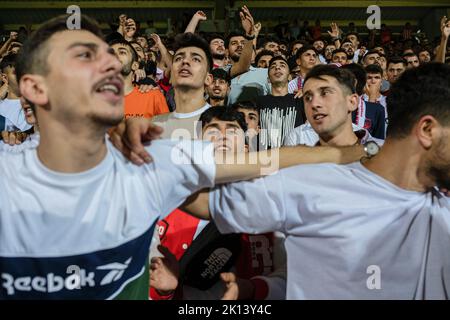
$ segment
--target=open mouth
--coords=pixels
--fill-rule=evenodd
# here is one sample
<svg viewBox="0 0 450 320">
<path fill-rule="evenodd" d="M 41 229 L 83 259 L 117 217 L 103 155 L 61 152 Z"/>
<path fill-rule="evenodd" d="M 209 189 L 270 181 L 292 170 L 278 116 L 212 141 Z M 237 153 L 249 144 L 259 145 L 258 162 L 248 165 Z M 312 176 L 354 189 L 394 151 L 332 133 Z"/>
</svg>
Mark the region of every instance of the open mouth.
<svg viewBox="0 0 450 320">
<path fill-rule="evenodd" d="M 182 76 L 190 76 L 192 75 L 190 71 L 186 69 L 181 69 L 178 74 Z"/>
<path fill-rule="evenodd" d="M 315 114 L 313 117 L 313 119 L 317 121 L 317 120 L 321 120 L 327 116 L 326 114 L 322 114 L 318 113 L 319 114 Z"/>
<path fill-rule="evenodd" d="M 123 97 L 123 82 L 121 78 L 117 77 L 110 77 L 103 80 L 98 84 L 95 87 L 95 92 L 100 94 L 104 96 L 107 100 L 115 104 L 116 103 Z"/>
</svg>

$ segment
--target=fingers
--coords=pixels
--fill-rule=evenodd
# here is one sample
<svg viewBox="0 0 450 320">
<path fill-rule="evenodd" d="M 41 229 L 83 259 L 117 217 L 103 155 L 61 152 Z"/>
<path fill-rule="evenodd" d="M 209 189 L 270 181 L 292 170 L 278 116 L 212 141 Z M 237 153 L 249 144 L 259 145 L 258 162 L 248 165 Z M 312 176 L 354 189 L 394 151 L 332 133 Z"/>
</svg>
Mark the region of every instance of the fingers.
<svg viewBox="0 0 450 320">
<path fill-rule="evenodd" d="M 151 157 L 145 149 L 141 138 L 142 134 L 146 133 L 153 124 L 148 120 L 143 122 L 144 119 L 131 119 L 127 121 L 127 127 L 124 141 L 131 150 L 133 152 L 140 158 L 137 162 L 142 165 L 144 161 L 147 163 L 151 162 Z"/>
</svg>

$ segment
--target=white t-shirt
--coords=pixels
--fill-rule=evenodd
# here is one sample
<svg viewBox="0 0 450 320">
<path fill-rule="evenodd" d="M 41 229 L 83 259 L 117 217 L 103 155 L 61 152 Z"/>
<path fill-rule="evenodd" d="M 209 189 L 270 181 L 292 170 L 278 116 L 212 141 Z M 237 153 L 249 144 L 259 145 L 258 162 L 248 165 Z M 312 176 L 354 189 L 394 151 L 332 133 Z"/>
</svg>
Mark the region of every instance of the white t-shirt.
<svg viewBox="0 0 450 320">
<path fill-rule="evenodd" d="M 27 139 L 20 144 L 11 146 L 3 141 L 0 141 L 0 151 L 2 151 L 14 153 L 19 153 L 27 149 L 33 149 L 37 147 L 39 145 L 40 137 L 39 133 L 35 133 L 27 137 Z"/>
<path fill-rule="evenodd" d="M 151 164 L 136 166 L 129 162 L 107 141 L 108 153 L 102 162 L 88 171 L 76 174 L 57 173 L 46 168 L 38 159 L 36 149 L 26 150 L 19 154 L 0 152 L 0 299 L 10 298 L 57 299 L 104 299 L 111 298 L 148 299 L 148 261 L 150 242 L 156 222 L 176 208 L 192 193 L 205 187 L 214 185 L 215 169 L 212 143 L 188 140 L 180 141 L 157 140 L 148 149 L 154 160 Z M 81 289 L 73 290 L 78 284 Z"/>
<path fill-rule="evenodd" d="M 447 299 L 450 288 L 450 201 L 435 190 L 425 193 L 404 190 L 383 179 L 357 162 L 347 165 L 324 164 L 297 166 L 281 170 L 277 174 L 254 180 L 225 185 L 217 188 L 210 196 L 210 210 L 219 230 L 224 233 L 237 232 L 260 233 L 277 230 L 286 234 L 285 244 L 288 258 L 287 277 L 287 299 Z"/>
<path fill-rule="evenodd" d="M 0 101 L 0 114 L 7 119 L 5 125 L 7 128 L 10 124 L 22 131 L 25 131 L 33 127 L 26 122 L 25 114 L 22 107 L 19 99 L 5 99 Z"/>
<path fill-rule="evenodd" d="M 298 127 L 294 128 L 284 141 L 284 146 L 292 146 L 301 145 L 314 146 L 318 143 L 320 139 L 318 135 L 308 121 L 306 123 Z M 364 131 L 365 133 L 364 137 L 361 138 L 361 145 L 368 141 L 375 141 L 378 145 L 382 145 L 385 141 L 383 140 L 372 137 L 368 131 L 359 127 L 354 124 L 352 124 L 353 131 L 357 132 L 358 131 Z"/>
</svg>

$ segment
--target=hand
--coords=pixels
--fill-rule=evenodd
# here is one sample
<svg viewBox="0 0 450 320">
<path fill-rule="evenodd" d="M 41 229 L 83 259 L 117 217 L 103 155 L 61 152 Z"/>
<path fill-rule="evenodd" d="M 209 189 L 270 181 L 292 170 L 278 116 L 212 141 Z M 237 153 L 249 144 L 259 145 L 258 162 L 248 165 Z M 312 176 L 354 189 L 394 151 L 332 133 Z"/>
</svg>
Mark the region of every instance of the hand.
<svg viewBox="0 0 450 320">
<path fill-rule="evenodd" d="M 152 90 L 159 90 L 159 86 L 154 86 L 150 84 L 142 84 L 141 86 L 140 84 L 138 89 L 140 93 L 146 93 Z"/>
<path fill-rule="evenodd" d="M 332 22 L 330 26 L 332 31 L 327 31 L 329 35 L 333 38 L 339 38 L 339 28 L 337 24 L 333 22 Z"/>
<path fill-rule="evenodd" d="M 249 280 L 241 278 L 236 277 L 236 275 L 232 272 L 227 272 L 220 275 L 222 280 L 226 286 L 226 290 L 221 300 L 238 300 L 246 299 L 244 300 L 252 299 L 254 295 L 254 291 L 255 289 L 253 283 Z"/>
<path fill-rule="evenodd" d="M 364 56 L 364 55 L 366 51 L 366 47 L 364 46 L 362 46 L 359 48 L 360 52 L 359 50 L 359 55 L 360 57 Z"/>
<path fill-rule="evenodd" d="M 150 36 L 150 38 L 154 41 L 155 45 L 155 47 L 156 45 L 159 49 L 162 44 L 162 42 L 158 34 L 152 33 Z"/>
<path fill-rule="evenodd" d="M 13 41 L 16 40 L 17 40 L 18 36 L 18 33 L 14 31 L 12 31 L 11 30 L 9 39 Z"/>
<path fill-rule="evenodd" d="M 200 11 L 200 10 L 196 12 L 193 17 L 194 18 L 199 21 L 206 21 L 207 19 L 207 18 L 206 14 L 202 11 Z"/>
<path fill-rule="evenodd" d="M 119 17 L 119 26 L 117 30 L 122 36 L 124 35 L 126 20 L 127 20 L 127 16 L 125 14 L 121 14 Z"/>
<path fill-rule="evenodd" d="M 241 9 L 240 13 L 241 23 L 246 35 L 250 36 L 254 34 L 254 20 L 249 10 L 246 6 L 243 6 Z"/>
<path fill-rule="evenodd" d="M 257 38 L 262 28 L 262 24 L 259 22 L 255 24 L 254 27 L 254 33 Z"/>
<path fill-rule="evenodd" d="M 299 98 L 301 99 L 303 95 L 303 91 L 301 90 L 297 90 L 299 91 L 295 92 L 294 98 Z"/>
<path fill-rule="evenodd" d="M 126 21 L 124 35 L 125 39 L 129 41 L 129 40 L 133 39 L 134 35 L 136 32 L 136 25 L 135 21 L 131 18 L 128 18 Z"/>
<path fill-rule="evenodd" d="M 110 135 L 109 139 L 118 150 L 130 161 L 137 165 L 141 165 L 145 163 L 149 163 L 153 160 L 145 148 L 144 144 L 148 145 L 151 141 L 162 138 L 160 136 L 163 130 L 162 128 L 151 123 L 150 119 L 136 118 L 132 118 L 126 120 L 117 126 L 110 130 L 109 135 Z"/>
<path fill-rule="evenodd" d="M 152 287 L 161 295 L 167 295 L 173 293 L 176 289 L 178 285 L 179 268 L 179 264 L 176 258 L 169 250 L 169 249 L 159 244 L 158 250 L 163 254 L 164 258 L 156 257 L 152 258 L 150 266 L 150 287 Z"/>
<path fill-rule="evenodd" d="M 138 69 L 134 71 L 134 76 L 135 82 L 139 82 L 138 81 L 145 78 L 146 76 L 145 70 L 141 69 Z"/>
<path fill-rule="evenodd" d="M 364 88 L 364 92 L 369 96 L 369 101 L 374 103 L 379 96 L 381 91 L 381 82 L 375 85 L 367 83 Z"/>
<path fill-rule="evenodd" d="M 445 15 L 441 20 L 441 33 L 443 37 L 448 38 L 450 35 L 450 19 L 449 21 Z"/>
<path fill-rule="evenodd" d="M 2 73 L 1 72 L 0 78 L 3 83 L 4 86 L 4 84 L 8 85 L 8 78 L 6 74 Z"/>
<path fill-rule="evenodd" d="M 2 131 L 1 134 L 2 140 L 3 138 L 4 143 L 8 144 L 11 146 L 18 145 L 22 143 L 27 137 L 28 135 L 25 133 L 17 131 Z"/>
</svg>

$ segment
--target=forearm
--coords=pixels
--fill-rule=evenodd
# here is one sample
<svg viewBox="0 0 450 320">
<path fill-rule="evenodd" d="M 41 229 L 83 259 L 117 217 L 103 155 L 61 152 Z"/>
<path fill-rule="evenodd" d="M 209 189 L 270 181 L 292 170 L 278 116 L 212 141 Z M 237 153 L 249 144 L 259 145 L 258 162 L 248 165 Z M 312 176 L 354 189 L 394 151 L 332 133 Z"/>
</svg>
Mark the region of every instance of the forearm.
<svg viewBox="0 0 450 320">
<path fill-rule="evenodd" d="M 199 20 L 197 18 L 193 17 L 190 21 L 184 32 L 185 33 L 189 33 L 187 32 L 194 33 L 195 33 L 197 27 L 199 23 Z"/>
<path fill-rule="evenodd" d="M 161 60 L 166 66 L 167 67 L 166 70 L 168 69 L 170 70 L 172 66 L 172 57 L 170 53 L 168 51 L 164 44 L 161 43 L 161 45 L 159 45 L 159 49 L 161 54 Z"/>
<path fill-rule="evenodd" d="M 240 74 L 247 72 L 249 69 L 251 62 L 253 50 L 253 40 L 247 40 L 243 48 L 242 53 L 240 57 L 238 62 L 234 64 L 231 68 L 230 73 L 231 78 L 238 76 Z"/>
<path fill-rule="evenodd" d="M 339 148 L 329 147 L 318 147 L 296 146 L 294 147 L 286 147 L 264 151 L 248 153 L 236 155 L 235 160 L 232 164 L 220 162 L 216 165 L 216 176 L 215 183 L 217 184 L 243 180 L 247 180 L 256 178 L 273 173 L 281 169 L 300 164 L 310 164 L 330 162 L 341 164 L 353 162 L 361 159 L 364 155 L 363 146 L 356 146 Z"/>
<path fill-rule="evenodd" d="M 438 62 L 445 63 L 445 57 L 447 44 L 448 38 L 443 36 L 442 35 L 440 44 L 436 54 L 435 61 Z"/>
<path fill-rule="evenodd" d="M 12 43 L 12 39 L 10 38 L 9 38 L 0 49 L 0 56 L 1 56 L 8 50 L 11 43 Z"/>
</svg>

